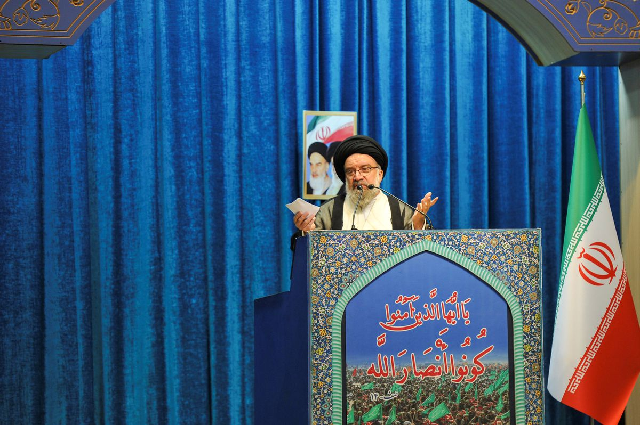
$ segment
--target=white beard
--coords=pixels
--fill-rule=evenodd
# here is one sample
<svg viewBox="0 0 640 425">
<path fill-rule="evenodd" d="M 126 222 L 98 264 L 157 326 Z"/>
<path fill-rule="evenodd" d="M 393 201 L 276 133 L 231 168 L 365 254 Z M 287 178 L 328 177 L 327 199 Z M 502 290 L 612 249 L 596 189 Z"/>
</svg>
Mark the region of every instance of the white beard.
<svg viewBox="0 0 640 425">
<path fill-rule="evenodd" d="M 315 177 L 315 178 L 311 176 L 309 178 L 309 184 L 313 190 L 313 194 L 322 194 L 325 190 L 325 176 Z"/>
<path fill-rule="evenodd" d="M 356 189 L 352 189 L 349 185 L 346 185 L 347 196 L 351 201 L 354 205 L 358 205 L 360 208 L 364 208 L 372 202 L 374 198 L 378 195 L 379 191 L 378 189 L 364 190 L 362 192 L 362 196 L 358 204 L 358 200 L 360 197 L 360 191 Z"/>
</svg>

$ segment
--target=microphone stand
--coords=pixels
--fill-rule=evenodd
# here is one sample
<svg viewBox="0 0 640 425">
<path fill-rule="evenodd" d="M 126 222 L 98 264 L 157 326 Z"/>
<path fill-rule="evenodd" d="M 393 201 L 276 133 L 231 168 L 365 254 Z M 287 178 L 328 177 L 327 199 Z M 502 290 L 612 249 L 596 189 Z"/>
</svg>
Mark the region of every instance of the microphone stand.
<svg viewBox="0 0 640 425">
<path fill-rule="evenodd" d="M 363 189 L 361 185 L 357 185 L 357 190 L 359 190 L 359 197 L 354 210 L 352 222 L 351 230 L 357 230 L 357 228 L 355 226 L 355 218 L 358 206 L 360 201 L 363 194 Z"/>
<path fill-rule="evenodd" d="M 371 184 L 367 186 L 369 190 L 374 189 L 378 189 L 397 200 L 398 201 L 409 207 L 420 214 L 422 214 L 425 218 L 427 222 L 426 227 L 427 230 L 433 230 L 434 228 L 430 219 L 427 214 L 419 210 L 415 207 L 411 205 L 389 192 L 385 190 L 380 187 Z"/>
</svg>

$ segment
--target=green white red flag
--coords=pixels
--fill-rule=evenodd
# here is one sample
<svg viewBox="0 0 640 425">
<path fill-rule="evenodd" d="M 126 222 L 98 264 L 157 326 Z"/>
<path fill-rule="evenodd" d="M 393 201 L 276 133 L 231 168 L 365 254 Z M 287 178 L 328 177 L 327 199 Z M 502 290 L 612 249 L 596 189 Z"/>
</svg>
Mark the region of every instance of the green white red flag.
<svg viewBox="0 0 640 425">
<path fill-rule="evenodd" d="M 640 371 L 640 329 L 629 287 L 621 251 L 586 109 L 583 104 L 578 120 L 563 248 L 562 261 L 547 387 L 551 395 L 559 401 L 584 413 L 604 424 L 617 424 L 625 408 Z"/>
<path fill-rule="evenodd" d="M 307 146 L 315 142 L 321 142 L 327 144 L 334 142 L 340 142 L 349 137 L 354 135 L 354 120 L 353 116 L 347 115 L 333 115 L 329 116 L 315 116 L 307 126 Z"/>
</svg>

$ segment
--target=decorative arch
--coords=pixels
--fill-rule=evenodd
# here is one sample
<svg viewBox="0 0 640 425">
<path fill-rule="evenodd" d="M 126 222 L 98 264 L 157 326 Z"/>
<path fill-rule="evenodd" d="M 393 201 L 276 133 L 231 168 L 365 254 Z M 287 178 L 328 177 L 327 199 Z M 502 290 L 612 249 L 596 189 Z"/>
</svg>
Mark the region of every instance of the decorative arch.
<svg viewBox="0 0 640 425">
<path fill-rule="evenodd" d="M 424 240 L 401 250 L 397 253 L 384 259 L 361 275 L 348 287 L 344 290 L 336 303 L 333 311 L 331 328 L 332 374 L 333 389 L 332 398 L 332 420 L 334 424 L 342 423 L 343 400 L 342 381 L 343 368 L 342 349 L 342 321 L 349 301 L 374 280 L 398 264 L 408 259 L 424 252 L 429 252 L 440 256 L 467 270 L 495 290 L 506 302 L 513 320 L 514 383 L 515 389 L 515 412 L 518 423 L 525 421 L 525 388 L 523 326 L 523 309 L 517 297 L 512 293 L 511 289 L 487 269 L 479 266 L 476 262 L 448 248 L 428 240 Z"/>
<path fill-rule="evenodd" d="M 3 0 L 0 4 L 0 58 L 35 59 L 44 59 L 65 47 L 74 44 L 86 29 L 114 0 L 44 0 L 36 1 L 14 0 Z"/>
<path fill-rule="evenodd" d="M 640 2 L 633 1 L 613 0 L 469 0 L 474 4 L 481 8 L 496 19 L 515 36 L 540 66 L 550 65 L 569 66 L 581 65 L 590 66 L 616 66 L 640 57 Z"/>
</svg>

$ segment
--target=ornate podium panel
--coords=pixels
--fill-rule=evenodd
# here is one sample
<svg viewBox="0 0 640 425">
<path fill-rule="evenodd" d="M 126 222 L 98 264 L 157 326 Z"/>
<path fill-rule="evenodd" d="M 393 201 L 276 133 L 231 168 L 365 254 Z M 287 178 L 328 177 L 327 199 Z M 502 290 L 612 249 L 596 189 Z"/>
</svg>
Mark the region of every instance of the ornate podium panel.
<svg viewBox="0 0 640 425">
<path fill-rule="evenodd" d="M 291 291 L 256 300 L 256 419 L 263 423 L 282 423 L 286 411 L 289 423 L 338 424 L 377 419 L 384 423 L 393 418 L 400 421 L 411 417 L 440 423 L 439 418 L 465 414 L 498 417 L 505 423 L 539 424 L 544 422 L 540 280 L 540 229 L 513 230 L 417 231 L 313 231 L 296 251 Z"/>
</svg>

